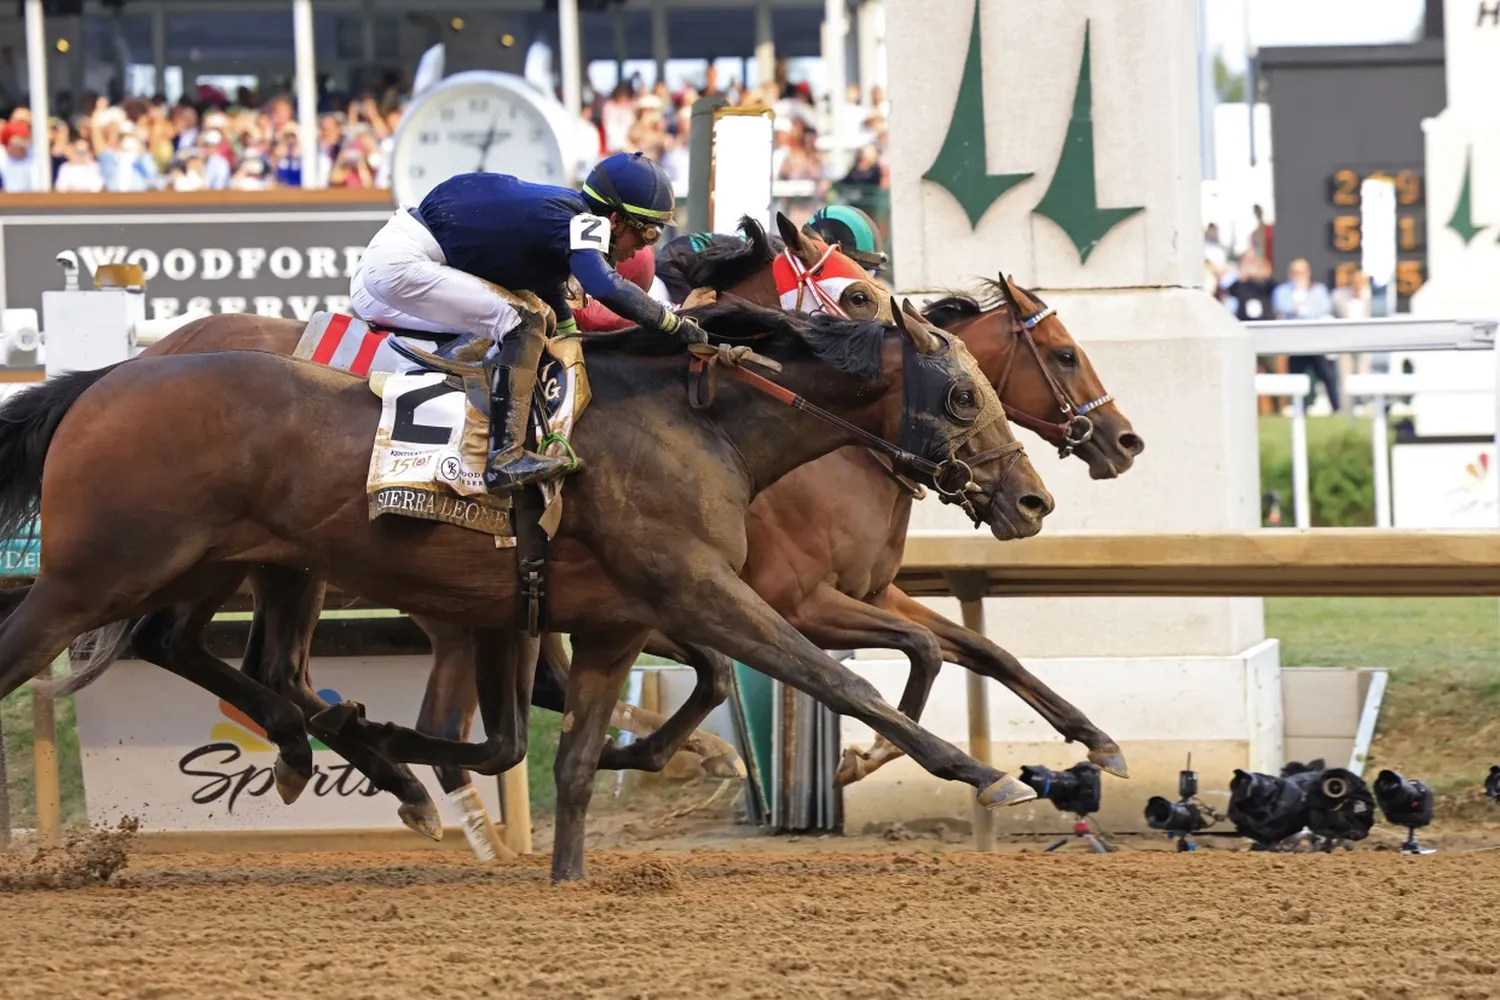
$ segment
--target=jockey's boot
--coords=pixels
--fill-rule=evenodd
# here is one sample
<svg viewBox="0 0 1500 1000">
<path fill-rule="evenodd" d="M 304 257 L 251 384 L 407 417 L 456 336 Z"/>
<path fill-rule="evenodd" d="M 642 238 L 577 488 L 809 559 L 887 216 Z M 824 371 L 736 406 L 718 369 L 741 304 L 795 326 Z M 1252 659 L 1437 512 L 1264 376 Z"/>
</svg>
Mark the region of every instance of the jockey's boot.
<svg viewBox="0 0 1500 1000">
<path fill-rule="evenodd" d="M 529 430 L 529 419 L 541 355 L 546 341 L 545 328 L 538 324 L 524 324 L 508 333 L 501 343 L 491 378 L 490 451 L 485 474 L 486 488 L 493 493 L 504 493 L 526 485 L 555 478 L 571 470 L 574 464 L 570 458 L 539 455 L 525 449 Z"/>
</svg>

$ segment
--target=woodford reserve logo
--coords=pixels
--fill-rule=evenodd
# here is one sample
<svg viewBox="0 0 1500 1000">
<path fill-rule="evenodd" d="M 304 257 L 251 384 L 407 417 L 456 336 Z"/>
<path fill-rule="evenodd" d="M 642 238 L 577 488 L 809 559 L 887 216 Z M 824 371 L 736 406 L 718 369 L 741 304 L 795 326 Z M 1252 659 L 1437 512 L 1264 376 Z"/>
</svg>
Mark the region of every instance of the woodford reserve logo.
<svg viewBox="0 0 1500 1000">
<path fill-rule="evenodd" d="M 79 245 L 74 248 L 84 268 L 91 274 L 102 264 L 128 263 L 140 266 L 147 286 L 148 317 L 157 320 L 192 312 L 245 313 L 309 320 L 316 311 L 343 312 L 349 310 L 348 283 L 365 250 L 364 244 L 348 246 L 246 246 L 229 249 L 219 247 L 155 249 L 125 245 Z M 336 280 L 343 294 L 246 294 L 245 284 L 305 283 Z M 191 283 L 196 290 L 222 281 L 225 295 L 197 294 L 189 297 L 153 294 L 164 282 Z"/>
</svg>

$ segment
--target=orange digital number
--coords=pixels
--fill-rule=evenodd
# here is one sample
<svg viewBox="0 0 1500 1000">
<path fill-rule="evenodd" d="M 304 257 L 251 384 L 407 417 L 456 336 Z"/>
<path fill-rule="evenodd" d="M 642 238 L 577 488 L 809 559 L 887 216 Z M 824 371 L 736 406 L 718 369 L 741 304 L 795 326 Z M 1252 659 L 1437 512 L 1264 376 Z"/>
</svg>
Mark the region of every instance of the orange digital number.
<svg viewBox="0 0 1500 1000">
<path fill-rule="evenodd" d="M 1358 216 L 1336 216 L 1333 221 L 1332 234 L 1332 244 L 1334 249 L 1340 252 L 1354 252 L 1360 250 L 1361 240 L 1360 220 Z"/>
<path fill-rule="evenodd" d="M 1410 296 L 1416 293 L 1424 284 L 1425 278 L 1423 261 L 1399 261 L 1397 267 L 1397 291 L 1402 296 Z"/>
<path fill-rule="evenodd" d="M 1342 169 L 1335 172 L 1331 180 L 1331 200 L 1333 204 L 1343 206 L 1354 206 L 1360 204 L 1360 177 L 1354 170 Z"/>
<path fill-rule="evenodd" d="M 1398 218 L 1398 246 L 1401 251 L 1414 251 L 1420 249 L 1421 243 L 1419 230 L 1416 218 L 1410 216 Z"/>
<path fill-rule="evenodd" d="M 1423 176 L 1419 171 L 1407 169 L 1398 172 L 1395 179 L 1396 188 L 1399 204 L 1406 206 L 1419 205 L 1423 199 Z"/>
</svg>

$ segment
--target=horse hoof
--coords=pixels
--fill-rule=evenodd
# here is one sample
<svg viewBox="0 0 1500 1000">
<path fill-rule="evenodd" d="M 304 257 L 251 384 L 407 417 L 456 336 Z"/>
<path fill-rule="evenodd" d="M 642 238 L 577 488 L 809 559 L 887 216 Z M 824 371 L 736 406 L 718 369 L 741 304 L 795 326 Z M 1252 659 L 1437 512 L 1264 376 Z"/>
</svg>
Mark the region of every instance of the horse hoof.
<svg viewBox="0 0 1500 1000">
<path fill-rule="evenodd" d="M 705 774 L 712 777 L 728 779 L 745 779 L 749 775 L 746 766 L 738 754 L 733 751 L 729 751 L 719 755 L 703 759 L 701 766 Z"/>
<path fill-rule="evenodd" d="M 437 809 L 430 800 L 421 804 L 403 803 L 398 810 L 398 816 L 406 827 L 415 832 L 436 842 L 441 842 L 443 835 L 443 825 Z"/>
<path fill-rule="evenodd" d="M 362 707 L 358 702 L 345 701 L 334 704 L 312 716 L 307 722 L 308 730 L 319 737 L 338 736 L 349 722 L 363 715 Z"/>
<path fill-rule="evenodd" d="M 869 756 L 867 752 L 855 747 L 849 747 L 844 751 L 834 777 L 834 788 L 843 788 L 861 779 L 865 774 L 863 766 L 869 762 Z"/>
<path fill-rule="evenodd" d="M 1107 749 L 1091 750 L 1088 755 L 1088 759 L 1103 771 L 1121 778 L 1129 779 L 1129 771 L 1124 757 L 1117 746 L 1111 743 Z"/>
<path fill-rule="evenodd" d="M 990 807 L 1011 806 L 1035 799 L 1037 796 L 1034 790 L 1010 775 L 1004 775 L 998 780 L 978 793 L 977 798 L 980 804 Z"/>
<path fill-rule="evenodd" d="M 301 774 L 292 765 L 288 764 L 282 756 L 278 755 L 273 766 L 273 773 L 275 785 L 280 796 L 285 804 L 292 804 L 298 799 L 310 780 L 310 775 Z"/>
</svg>

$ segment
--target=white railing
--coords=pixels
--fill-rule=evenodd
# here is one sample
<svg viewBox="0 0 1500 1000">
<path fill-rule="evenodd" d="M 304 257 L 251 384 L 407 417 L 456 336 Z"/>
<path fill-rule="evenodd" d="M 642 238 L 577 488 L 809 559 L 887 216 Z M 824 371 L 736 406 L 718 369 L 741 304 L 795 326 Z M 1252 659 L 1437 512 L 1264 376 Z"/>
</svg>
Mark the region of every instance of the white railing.
<svg viewBox="0 0 1500 1000">
<path fill-rule="evenodd" d="M 1391 527 L 1393 522 L 1387 400 L 1422 392 L 1487 393 L 1495 395 L 1497 456 L 1500 452 L 1500 365 L 1500 341 L 1496 338 L 1500 319 L 1434 319 L 1400 316 L 1359 320 L 1282 320 L 1249 322 L 1244 325 L 1251 330 L 1257 356 L 1342 354 L 1460 350 L 1489 351 L 1496 378 L 1490 386 L 1461 385 L 1412 373 L 1350 375 L 1344 380 L 1343 391 L 1350 398 L 1371 399 L 1373 409 L 1372 446 L 1376 526 Z M 1294 523 L 1299 528 L 1310 527 L 1309 483 L 1305 399 L 1312 389 L 1307 375 L 1257 374 L 1256 385 L 1257 396 L 1289 396 L 1292 400 L 1292 428 Z"/>
</svg>

